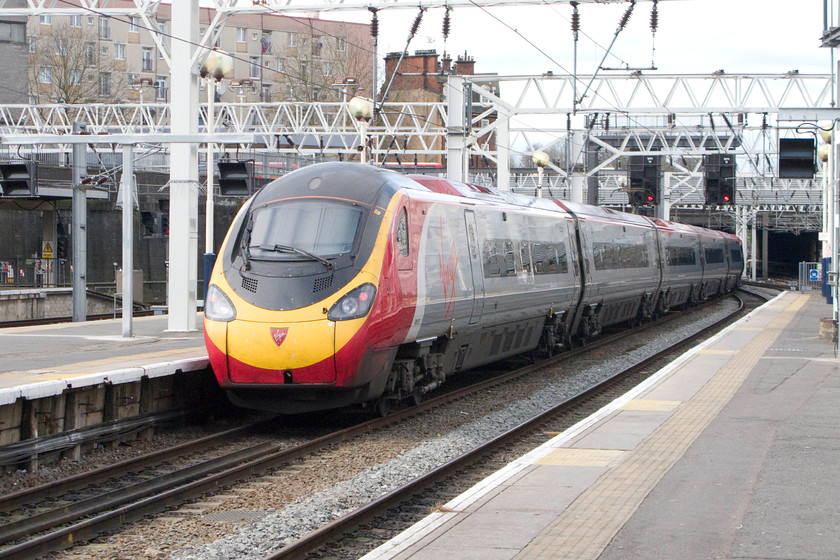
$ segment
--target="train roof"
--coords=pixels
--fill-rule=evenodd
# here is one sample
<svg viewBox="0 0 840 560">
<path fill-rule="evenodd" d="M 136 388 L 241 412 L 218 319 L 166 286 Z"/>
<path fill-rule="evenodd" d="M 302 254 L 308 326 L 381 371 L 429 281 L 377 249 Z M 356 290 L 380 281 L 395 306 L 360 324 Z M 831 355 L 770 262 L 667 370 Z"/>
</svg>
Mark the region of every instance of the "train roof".
<svg viewBox="0 0 840 560">
<path fill-rule="evenodd" d="M 537 208 L 557 212 L 558 208 L 553 202 L 547 199 L 536 198 L 488 187 L 477 185 L 426 175 L 408 175 L 409 178 L 424 186 L 434 192 L 470 199 L 503 203 L 532 208 Z"/>
<path fill-rule="evenodd" d="M 649 228 L 654 227 L 649 218 L 643 216 L 621 212 L 606 208 L 556 199 L 553 202 L 560 207 L 577 216 L 591 216 L 615 221 L 619 221 Z"/>
</svg>

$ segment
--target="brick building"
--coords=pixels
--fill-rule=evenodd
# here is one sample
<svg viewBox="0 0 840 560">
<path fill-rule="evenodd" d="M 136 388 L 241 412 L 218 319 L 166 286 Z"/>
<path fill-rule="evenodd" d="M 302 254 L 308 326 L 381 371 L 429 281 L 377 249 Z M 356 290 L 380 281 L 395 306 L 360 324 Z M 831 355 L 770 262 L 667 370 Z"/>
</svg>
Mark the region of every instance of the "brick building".
<svg viewBox="0 0 840 560">
<path fill-rule="evenodd" d="M 445 52 L 441 59 L 435 50 L 418 50 L 412 55 L 406 54 L 400 63 L 400 52 L 388 53 L 385 58 L 385 88 L 393 80 L 388 93 L 387 101 L 404 102 L 439 102 L 444 100 L 443 87 L 446 82 L 445 76 L 450 74 L 475 75 L 475 60 L 466 53 L 453 61 Z M 417 159 L 417 164 L 433 165 L 443 168 L 446 164 L 446 157 L 432 155 Z M 385 164 L 408 168 L 414 166 L 414 162 L 404 162 L 397 154 L 387 154 L 384 160 Z M 485 168 L 493 166 L 487 159 L 480 156 L 472 156 L 469 164 L 470 168 Z M 495 150 L 495 136 L 486 135 L 473 139 L 477 142 L 486 145 L 488 150 Z M 478 96 L 473 95 L 473 116 L 483 113 L 487 109 Z M 414 147 L 410 140 L 407 144 L 397 139 L 386 139 L 385 145 L 405 145 L 409 148 L 419 147 L 419 140 Z M 473 126 L 474 129 L 488 124 L 495 118 L 491 116 Z M 444 150 L 446 146 L 438 145 L 431 149 Z M 491 88 L 498 92 L 498 82 Z"/>
<path fill-rule="evenodd" d="M 233 75 L 220 97 L 224 101 L 256 102 L 283 101 L 338 101 L 343 91 L 336 85 L 349 76 L 369 92 L 372 75 L 372 40 L 369 33 L 369 25 L 266 14 L 230 15 L 224 28 L 217 34 L 215 46 L 235 57 Z M 141 101 L 167 102 L 169 98 L 169 67 L 141 17 L 136 16 L 108 17 L 91 14 L 87 15 L 30 17 L 27 27 L 29 58 L 29 90 L 31 103 Z M 164 35 L 171 32 L 171 7 L 162 3 L 157 10 L 157 24 Z M 215 16 L 214 9 L 200 8 L 200 31 L 203 35 Z M 134 3 L 129 0 L 112 0 L 113 8 L 134 8 Z M 129 88 L 130 84 L 141 79 L 149 88 Z M 162 40 L 167 45 L 172 39 L 164 36 Z"/>
</svg>

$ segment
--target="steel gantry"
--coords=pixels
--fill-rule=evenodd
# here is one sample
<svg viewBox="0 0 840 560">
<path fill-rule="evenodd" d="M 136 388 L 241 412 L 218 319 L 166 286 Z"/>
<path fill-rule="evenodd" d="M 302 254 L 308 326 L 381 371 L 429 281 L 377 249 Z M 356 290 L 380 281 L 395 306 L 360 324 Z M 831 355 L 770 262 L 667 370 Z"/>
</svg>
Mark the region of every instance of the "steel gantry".
<svg viewBox="0 0 840 560">
<path fill-rule="evenodd" d="M 775 119 L 780 108 L 830 106 L 832 91 L 831 76 L 791 73 L 772 75 L 727 74 L 693 75 L 659 75 L 638 72 L 606 75 L 482 76 L 447 76 L 442 102 L 386 103 L 369 128 L 373 158 L 380 163 L 444 161 L 450 177 L 490 182 L 504 189 L 532 189 L 535 173 L 517 172 L 510 162 L 518 157 L 529 158 L 536 148 L 557 147 L 561 156 L 548 163 L 547 193 L 558 188 L 574 199 L 583 199 L 584 186 L 598 203 L 626 206 L 625 162 L 627 155 L 656 154 L 665 158 L 662 212 L 677 212 L 702 207 L 702 156 L 713 152 L 730 151 L 738 156 L 738 206 L 749 209 L 745 212 L 724 208 L 715 210 L 721 217 L 740 212 L 739 224 L 771 214 L 770 228 L 812 229 L 819 220 L 820 181 L 776 179 L 777 138 L 796 134 L 793 126 Z M 0 135 L 5 137 L 23 134 L 71 134 L 73 121 L 85 122 L 92 134 L 129 134 L 139 138 L 135 150 L 143 150 L 143 135 L 167 133 L 191 137 L 206 131 L 207 109 L 198 102 L 198 66 L 232 14 L 246 12 L 301 12 L 434 7 L 522 5 L 570 2 L 538 0 L 434 0 L 430 1 L 292 0 L 213 0 L 214 20 L 199 34 L 197 0 L 180 0 L 171 3 L 171 36 L 155 35 L 156 45 L 170 68 L 172 100 L 167 104 L 2 106 L 0 110 Z M 245 147 L 269 153 L 348 155 L 354 153 L 359 141 L 354 119 L 343 104 L 280 103 L 217 104 L 216 131 L 253 134 L 261 140 Z M 170 244 L 169 330 L 182 331 L 195 329 L 198 172 L 197 144 L 170 144 L 171 235 Z M 60 0 L 29 0 L 25 9 L 0 0 L 0 13 L 7 15 L 86 14 L 121 17 L 137 15 L 149 29 L 156 29 L 160 0 L 133 0 L 134 8 L 112 0 L 78 0 L 76 7 Z M 579 0 L 583 3 L 627 4 L 622 0 Z M 480 171 L 469 167 L 474 158 L 490 164 Z M 0 147 L 12 155 L 18 147 L 6 142 Z M 57 140 L 52 149 L 70 151 Z"/>
</svg>

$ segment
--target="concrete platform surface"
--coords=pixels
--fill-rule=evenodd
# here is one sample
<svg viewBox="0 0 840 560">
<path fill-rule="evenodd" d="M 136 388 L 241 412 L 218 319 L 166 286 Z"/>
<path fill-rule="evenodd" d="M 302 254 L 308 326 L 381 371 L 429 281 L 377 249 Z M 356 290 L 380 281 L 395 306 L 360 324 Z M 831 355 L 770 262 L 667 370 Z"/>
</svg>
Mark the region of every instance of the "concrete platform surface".
<svg viewBox="0 0 840 560">
<path fill-rule="evenodd" d="M 820 318 L 832 312 L 820 296 L 787 292 L 687 353 L 624 396 L 483 481 L 397 537 L 365 556 L 363 560 L 406 559 L 599 559 L 603 560 L 725 558 L 766 559 L 836 559 L 840 550 L 840 369 L 833 343 L 818 338 Z"/>
<path fill-rule="evenodd" d="M 142 376 L 170 375 L 178 369 L 189 371 L 206 368 L 209 364 L 204 344 L 202 317 L 199 313 L 196 323 L 200 329 L 194 332 L 166 332 L 168 316 L 138 317 L 133 320 L 133 337 L 123 337 L 121 319 L 0 329 L 0 405 L 12 402 L 18 397 L 37 398 L 59 393 L 66 387 L 96 384 L 106 380 L 113 382 L 124 382 L 138 379 Z"/>
</svg>

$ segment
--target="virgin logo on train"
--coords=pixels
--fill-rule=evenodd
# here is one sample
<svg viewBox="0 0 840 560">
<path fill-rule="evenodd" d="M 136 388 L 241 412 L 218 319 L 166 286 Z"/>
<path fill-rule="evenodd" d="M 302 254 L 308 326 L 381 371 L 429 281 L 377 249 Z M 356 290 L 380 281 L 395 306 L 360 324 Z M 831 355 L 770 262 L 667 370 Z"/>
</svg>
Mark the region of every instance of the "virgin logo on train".
<svg viewBox="0 0 840 560">
<path fill-rule="evenodd" d="M 288 328 L 270 328 L 271 335 L 275 343 L 279 347 L 283 343 L 286 337 L 288 332 Z"/>
</svg>

